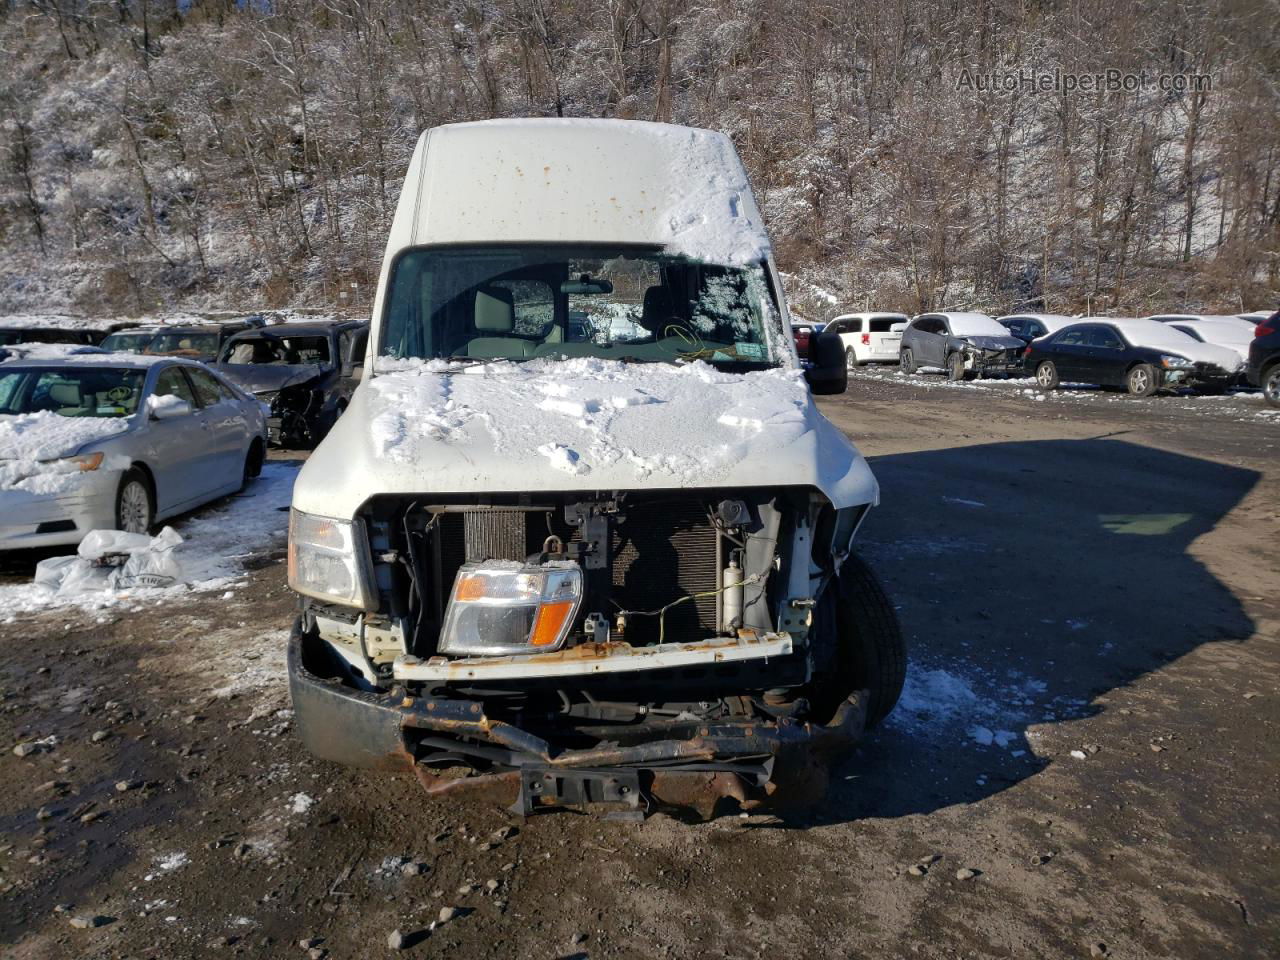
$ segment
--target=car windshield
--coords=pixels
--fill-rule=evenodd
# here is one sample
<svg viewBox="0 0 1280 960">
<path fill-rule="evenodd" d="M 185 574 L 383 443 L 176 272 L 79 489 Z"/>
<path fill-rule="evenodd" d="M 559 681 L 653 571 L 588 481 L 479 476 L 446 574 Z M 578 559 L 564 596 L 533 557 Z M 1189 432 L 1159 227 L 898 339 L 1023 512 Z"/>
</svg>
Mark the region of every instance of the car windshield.
<svg viewBox="0 0 1280 960">
<path fill-rule="evenodd" d="M 257 335 L 250 337 L 239 337 L 229 343 L 222 359 L 224 363 L 247 365 L 287 365 L 328 364 L 330 355 L 328 340 L 322 336 L 296 336 Z"/>
<path fill-rule="evenodd" d="M 218 333 L 190 332 L 163 332 L 155 335 L 146 348 L 146 352 L 152 354 L 179 354 L 212 356 L 217 353 L 219 342 Z"/>
<path fill-rule="evenodd" d="M 465 358 L 521 360 L 544 357 L 597 357 L 636 361 L 674 362 L 698 359 L 724 366 L 771 366 L 779 364 L 777 337 L 766 336 L 766 325 L 777 322 L 762 266 L 729 267 L 703 263 L 642 247 L 507 246 L 417 248 L 398 259 L 390 283 L 380 355 L 398 358 Z"/>
<path fill-rule="evenodd" d="M 115 333 L 105 337 L 100 346 L 108 352 L 119 352 L 140 353 L 148 347 L 155 335 L 154 333 L 145 332 L 143 333 Z"/>
<path fill-rule="evenodd" d="M 45 411 L 68 417 L 122 417 L 132 415 L 137 409 L 146 375 L 144 370 L 85 365 L 85 367 L 25 368 L 0 372 L 0 415 L 28 414 Z"/>
</svg>

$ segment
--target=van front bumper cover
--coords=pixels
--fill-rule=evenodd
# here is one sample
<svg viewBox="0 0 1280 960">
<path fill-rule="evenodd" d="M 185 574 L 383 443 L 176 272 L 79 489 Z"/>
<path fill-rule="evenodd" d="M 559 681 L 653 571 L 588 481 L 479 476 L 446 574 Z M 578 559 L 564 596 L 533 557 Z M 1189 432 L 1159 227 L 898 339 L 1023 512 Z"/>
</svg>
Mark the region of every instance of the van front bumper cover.
<svg viewBox="0 0 1280 960">
<path fill-rule="evenodd" d="M 517 726 L 487 717 L 482 701 L 412 695 L 399 685 L 388 692 L 366 692 L 316 674 L 306 667 L 307 647 L 325 643 L 295 623 L 288 646 L 288 673 L 297 731 L 310 752 L 322 759 L 364 768 L 414 772 L 430 794 L 475 788 L 512 803 L 513 811 L 528 814 L 538 807 L 574 803 L 610 803 L 638 813 L 656 806 L 690 807 L 708 813 L 719 797 L 733 797 L 747 810 L 775 797 L 788 804 L 821 798 L 826 793 L 827 766 L 858 743 L 865 728 L 867 691 L 854 692 L 824 725 L 781 717 L 674 726 L 669 737 L 624 745 L 609 743 L 587 748 L 565 748 Z M 423 744 L 486 759 L 494 772 L 454 778 L 440 776 L 418 762 L 417 749 Z"/>
</svg>

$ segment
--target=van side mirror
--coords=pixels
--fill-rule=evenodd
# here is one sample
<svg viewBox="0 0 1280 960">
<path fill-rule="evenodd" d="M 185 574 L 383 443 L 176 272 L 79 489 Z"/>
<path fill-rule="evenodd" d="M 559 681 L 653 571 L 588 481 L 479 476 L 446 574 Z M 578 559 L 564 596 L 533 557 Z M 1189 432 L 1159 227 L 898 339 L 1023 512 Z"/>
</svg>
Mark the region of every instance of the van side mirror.
<svg viewBox="0 0 1280 960">
<path fill-rule="evenodd" d="M 827 329 L 821 333 L 811 334 L 809 341 L 809 358 L 812 364 L 804 373 L 812 393 L 816 395 L 827 395 L 840 394 L 846 392 L 848 375 L 844 345 L 838 333 Z"/>
</svg>

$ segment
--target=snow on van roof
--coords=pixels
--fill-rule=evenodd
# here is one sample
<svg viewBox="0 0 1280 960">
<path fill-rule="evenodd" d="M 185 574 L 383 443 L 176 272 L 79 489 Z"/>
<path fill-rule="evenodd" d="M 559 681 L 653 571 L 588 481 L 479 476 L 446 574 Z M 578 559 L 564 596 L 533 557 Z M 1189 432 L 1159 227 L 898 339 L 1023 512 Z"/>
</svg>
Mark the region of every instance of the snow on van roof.
<svg viewBox="0 0 1280 960">
<path fill-rule="evenodd" d="M 673 253 L 711 262 L 740 266 L 766 257 L 770 245 L 743 166 L 730 140 L 723 132 L 623 119 L 490 119 L 435 127 L 424 134 L 414 155 L 392 229 L 387 256 L 408 246 L 441 243 L 627 243 L 660 246 Z"/>
</svg>

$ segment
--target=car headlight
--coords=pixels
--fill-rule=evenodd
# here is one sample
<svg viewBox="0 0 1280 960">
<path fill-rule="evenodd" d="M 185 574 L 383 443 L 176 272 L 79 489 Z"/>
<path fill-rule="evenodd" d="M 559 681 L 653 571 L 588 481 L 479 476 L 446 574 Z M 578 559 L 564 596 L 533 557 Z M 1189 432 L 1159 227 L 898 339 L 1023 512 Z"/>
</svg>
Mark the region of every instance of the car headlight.
<svg viewBox="0 0 1280 960">
<path fill-rule="evenodd" d="M 292 589 L 307 596 L 369 610 L 376 609 L 369 586 L 367 544 L 361 524 L 313 515 L 291 509 L 288 545 L 288 582 Z"/>
<path fill-rule="evenodd" d="M 1161 355 L 1161 363 L 1164 368 L 1169 369 L 1190 369 L 1195 366 L 1194 362 L 1183 357 L 1174 355 Z"/>
<path fill-rule="evenodd" d="M 465 563 L 456 576 L 439 645 L 441 653 L 487 655 L 551 652 L 561 647 L 571 628 L 582 596 L 583 573 L 576 563 L 527 564 Z"/>
</svg>

